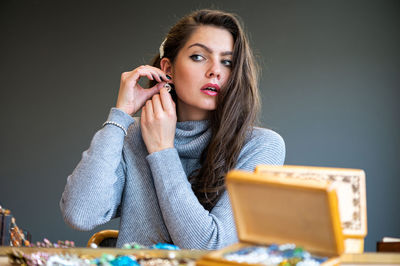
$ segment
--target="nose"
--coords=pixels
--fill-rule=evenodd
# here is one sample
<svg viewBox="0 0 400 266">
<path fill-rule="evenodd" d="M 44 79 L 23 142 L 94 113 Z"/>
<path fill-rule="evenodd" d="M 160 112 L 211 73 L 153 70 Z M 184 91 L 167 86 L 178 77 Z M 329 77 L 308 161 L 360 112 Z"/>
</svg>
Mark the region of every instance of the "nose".
<svg viewBox="0 0 400 266">
<path fill-rule="evenodd" d="M 221 77 L 221 67 L 220 63 L 215 60 L 213 60 L 210 64 L 206 73 L 206 76 L 209 78 L 217 78 L 219 80 Z"/>
</svg>

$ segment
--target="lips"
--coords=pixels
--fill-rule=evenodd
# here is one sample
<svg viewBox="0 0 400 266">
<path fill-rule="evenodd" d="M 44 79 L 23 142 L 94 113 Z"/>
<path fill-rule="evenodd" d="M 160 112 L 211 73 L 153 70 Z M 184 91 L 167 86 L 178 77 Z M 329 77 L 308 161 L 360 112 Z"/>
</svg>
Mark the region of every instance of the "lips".
<svg viewBox="0 0 400 266">
<path fill-rule="evenodd" d="M 219 93 L 220 89 L 221 88 L 217 85 L 219 84 L 206 83 L 201 89 L 202 92 L 210 96 L 215 96 Z"/>
</svg>

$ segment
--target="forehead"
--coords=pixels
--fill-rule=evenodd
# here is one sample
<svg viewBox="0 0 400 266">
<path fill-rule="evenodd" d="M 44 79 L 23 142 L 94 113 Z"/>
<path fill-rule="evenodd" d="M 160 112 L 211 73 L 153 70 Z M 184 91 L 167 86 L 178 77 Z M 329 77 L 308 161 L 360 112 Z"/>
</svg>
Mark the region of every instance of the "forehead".
<svg viewBox="0 0 400 266">
<path fill-rule="evenodd" d="M 233 38 L 230 32 L 226 29 L 214 26 L 199 26 L 192 34 L 189 38 L 187 42 L 184 47 L 186 49 L 193 44 L 198 43 L 202 44 L 206 46 L 212 50 L 218 52 L 233 51 Z"/>
</svg>

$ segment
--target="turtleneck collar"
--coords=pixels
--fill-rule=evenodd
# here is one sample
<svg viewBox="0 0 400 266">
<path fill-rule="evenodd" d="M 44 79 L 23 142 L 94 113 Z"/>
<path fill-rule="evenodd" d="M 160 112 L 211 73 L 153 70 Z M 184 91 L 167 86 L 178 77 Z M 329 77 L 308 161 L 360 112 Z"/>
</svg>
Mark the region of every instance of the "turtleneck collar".
<svg viewBox="0 0 400 266">
<path fill-rule="evenodd" d="M 179 155 L 182 157 L 198 159 L 205 148 L 208 144 L 211 136 L 211 129 L 209 126 L 210 120 L 202 120 L 200 121 L 191 121 L 177 122 L 176 126 L 175 141 L 175 147 L 177 150 Z"/>
</svg>

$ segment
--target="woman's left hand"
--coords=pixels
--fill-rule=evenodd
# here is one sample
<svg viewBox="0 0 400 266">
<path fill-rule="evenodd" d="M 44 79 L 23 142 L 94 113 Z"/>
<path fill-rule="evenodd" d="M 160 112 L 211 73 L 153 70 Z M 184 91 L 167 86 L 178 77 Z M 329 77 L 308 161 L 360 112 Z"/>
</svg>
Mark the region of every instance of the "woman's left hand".
<svg viewBox="0 0 400 266">
<path fill-rule="evenodd" d="M 147 100 L 146 104 L 142 107 L 141 118 L 141 127 L 142 137 L 148 150 L 149 154 L 165 149 L 174 147 L 174 140 L 177 120 L 175 103 L 165 87 L 160 89 L 160 94 L 155 94 L 151 100 Z"/>
</svg>

